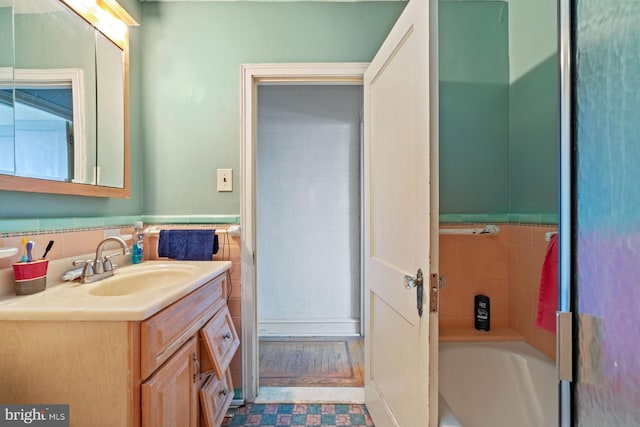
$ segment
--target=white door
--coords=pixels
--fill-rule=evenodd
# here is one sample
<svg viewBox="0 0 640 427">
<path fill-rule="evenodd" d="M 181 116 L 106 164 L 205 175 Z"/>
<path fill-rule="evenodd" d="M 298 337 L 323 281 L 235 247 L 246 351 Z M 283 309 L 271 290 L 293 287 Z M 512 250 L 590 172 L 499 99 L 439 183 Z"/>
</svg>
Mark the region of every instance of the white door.
<svg viewBox="0 0 640 427">
<path fill-rule="evenodd" d="M 429 279 L 437 266 L 437 242 L 432 253 L 430 239 L 439 237 L 431 232 L 431 220 L 437 226 L 437 201 L 429 187 L 437 191 L 437 174 L 431 173 L 434 159 L 430 147 L 430 122 L 433 118 L 430 108 L 429 0 L 411 0 L 365 73 L 364 80 L 365 136 L 364 162 L 365 178 L 364 194 L 365 332 L 365 393 L 367 406 L 376 426 L 382 427 L 395 425 L 405 427 L 437 425 L 437 374 L 430 377 L 429 372 L 437 373 L 437 314 L 429 314 Z M 407 289 L 405 276 L 415 276 L 419 268 L 424 274 L 424 311 L 420 317 L 417 307 L 417 288 Z"/>
</svg>

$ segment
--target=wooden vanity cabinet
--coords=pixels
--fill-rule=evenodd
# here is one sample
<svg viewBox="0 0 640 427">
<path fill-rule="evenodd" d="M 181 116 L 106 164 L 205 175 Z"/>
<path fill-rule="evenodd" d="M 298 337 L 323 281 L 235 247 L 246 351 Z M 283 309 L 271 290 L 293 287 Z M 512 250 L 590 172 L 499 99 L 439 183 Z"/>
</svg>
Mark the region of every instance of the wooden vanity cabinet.
<svg viewBox="0 0 640 427">
<path fill-rule="evenodd" d="M 0 401 L 4 404 L 68 404 L 70 427 L 96 426 L 201 427 L 219 426 L 234 395 L 228 363 L 238 347 L 239 341 L 226 304 L 226 297 L 228 288 L 226 274 L 222 273 L 194 291 L 143 321 L 0 320 L 0 336 L 4 337 L 0 350 Z"/>
<path fill-rule="evenodd" d="M 239 345 L 239 340 L 225 301 L 227 286 L 225 276 L 222 275 L 167 308 L 141 323 L 140 329 L 141 341 L 141 407 L 142 427 L 177 426 L 219 426 L 233 398 L 233 387 L 230 374 L 229 364 Z M 202 417 L 199 413 L 198 399 L 204 408 Z"/>
</svg>

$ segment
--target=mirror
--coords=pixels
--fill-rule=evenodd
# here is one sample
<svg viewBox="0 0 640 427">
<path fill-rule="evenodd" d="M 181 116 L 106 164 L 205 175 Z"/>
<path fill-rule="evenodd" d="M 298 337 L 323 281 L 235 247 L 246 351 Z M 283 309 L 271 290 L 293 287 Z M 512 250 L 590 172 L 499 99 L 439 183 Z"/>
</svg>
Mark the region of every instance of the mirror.
<svg viewBox="0 0 640 427">
<path fill-rule="evenodd" d="M 0 174 L 14 174 L 14 136 L 13 119 L 14 115 L 13 108 L 13 64 L 14 60 L 13 41 L 13 17 L 12 0 L 0 0 L 0 40 L 6 40 L 6 43 L 0 43 Z"/>
<path fill-rule="evenodd" d="M 15 153 L 15 176 L 88 184 L 94 183 L 93 171 L 96 164 L 96 83 L 95 60 L 95 29 L 61 3 L 53 0 L 15 1 L 14 15 L 15 63 L 14 67 Z"/>
<path fill-rule="evenodd" d="M 97 180 L 98 185 L 113 187 L 122 187 L 124 183 L 124 142 L 122 138 L 125 134 L 124 121 L 118 119 L 125 116 L 124 105 L 124 69 L 123 65 L 124 61 L 123 52 L 107 38 L 99 34 L 96 41 L 97 95 L 98 114 L 97 119 L 97 141 L 119 141 L 123 143 L 113 144 L 97 144 L 97 163 L 98 167 Z"/>
<path fill-rule="evenodd" d="M 6 31 L 12 46 L 0 46 L 0 175 L 0 189 L 109 197 L 128 197 L 128 157 L 127 76 L 126 25 L 136 24 L 119 6 L 116 16 L 125 15 L 129 21 L 124 26 L 122 41 L 115 42 L 96 29 L 101 24 L 96 17 L 105 14 L 96 7 L 80 16 L 66 5 L 73 1 L 49 0 L 0 0 L 0 34 Z"/>
</svg>

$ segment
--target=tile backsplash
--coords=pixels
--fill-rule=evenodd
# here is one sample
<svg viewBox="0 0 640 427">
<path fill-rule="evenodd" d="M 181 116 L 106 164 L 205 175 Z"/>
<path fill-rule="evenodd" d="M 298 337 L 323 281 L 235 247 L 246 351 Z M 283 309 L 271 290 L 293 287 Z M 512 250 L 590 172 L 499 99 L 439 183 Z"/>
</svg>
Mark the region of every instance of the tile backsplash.
<svg viewBox="0 0 640 427">
<path fill-rule="evenodd" d="M 550 357 L 555 358 L 555 335 L 534 326 L 537 304 L 537 298 L 540 274 L 547 245 L 544 234 L 558 229 L 554 226 L 512 224 L 498 224 L 502 232 L 493 236 L 440 235 L 440 270 L 447 280 L 447 287 L 441 291 L 440 328 L 473 328 L 473 296 L 479 292 L 491 297 L 491 328 L 503 327 L 512 329 L 524 337 L 527 342 Z M 31 234 L 17 230 L 0 230 L 0 247 L 20 247 L 22 238 L 26 237 L 36 242 L 35 256 L 40 257 L 50 239 L 56 242 L 46 258 L 52 259 L 72 258 L 93 253 L 98 243 L 108 234 L 118 233 L 125 235 L 134 233 L 132 225 L 101 224 L 97 226 L 87 221 L 82 229 L 78 223 L 75 229 L 42 230 L 44 223 Z M 228 303 L 237 332 L 242 334 L 241 313 L 241 293 L 240 236 L 219 234 L 220 251 L 214 256 L 214 260 L 229 260 L 233 263 L 230 273 L 231 285 Z M 237 391 L 241 387 L 242 373 L 240 349 L 231 363 L 232 380 Z M 159 224 L 153 223 L 160 228 L 207 228 L 226 229 L 230 224 Z M 20 250 L 15 257 L 0 259 L 0 269 L 7 269 L 23 255 Z M 449 228 L 460 227 L 468 229 L 469 225 L 459 224 L 443 226 Z"/>
<path fill-rule="evenodd" d="M 5 233 L 5 237 L 0 237 L 0 247 L 14 247 L 19 249 L 18 254 L 12 257 L 0 259 L 0 269 L 9 268 L 14 262 L 18 262 L 22 255 L 22 239 L 25 237 L 35 242 L 35 246 L 33 252 L 34 258 L 41 258 L 49 241 L 54 240 L 54 245 L 46 257 L 51 260 L 77 257 L 95 252 L 97 246 L 105 237 L 105 231 L 108 230 L 107 233 L 113 233 L 111 230 L 117 230 L 116 234 L 124 235 L 133 233 L 133 226 L 126 227 L 72 230 L 65 230 L 48 232 L 22 233 Z"/>
<path fill-rule="evenodd" d="M 491 328 L 509 328 L 522 335 L 528 343 L 551 358 L 555 358 L 555 335 L 538 328 L 534 324 L 536 315 L 540 274 L 547 246 L 544 233 L 557 230 L 557 226 L 499 224 L 501 232 L 496 235 L 440 235 L 440 274 L 446 277 L 447 286 L 441 292 L 439 324 L 441 328 L 473 328 L 474 323 L 473 308 L 475 294 L 485 294 L 491 298 Z M 442 224 L 441 227 L 452 228 L 469 228 L 469 225 L 448 225 Z"/>
<path fill-rule="evenodd" d="M 235 327 L 239 336 L 242 336 L 241 309 L 241 269 L 240 236 L 236 236 L 225 233 L 218 233 L 219 250 L 213 257 L 213 261 L 227 260 L 232 262 L 232 266 L 230 270 L 230 284 L 231 286 L 227 302 Z M 230 366 L 233 384 L 235 389 L 237 390 L 236 395 L 240 394 L 239 390 L 242 383 L 242 341 L 240 347 L 231 362 Z M 152 224 L 159 229 L 204 229 L 212 228 L 218 230 L 226 230 L 230 224 Z M 149 248 L 149 241 L 148 236 L 145 236 L 145 248 Z M 152 252 L 145 250 L 145 254 Z"/>
</svg>

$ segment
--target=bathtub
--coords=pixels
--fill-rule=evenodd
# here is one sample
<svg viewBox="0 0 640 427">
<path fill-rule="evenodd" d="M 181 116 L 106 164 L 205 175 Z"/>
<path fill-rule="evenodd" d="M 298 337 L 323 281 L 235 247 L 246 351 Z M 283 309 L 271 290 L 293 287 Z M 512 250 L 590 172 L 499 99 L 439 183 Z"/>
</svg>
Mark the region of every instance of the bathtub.
<svg viewBox="0 0 640 427">
<path fill-rule="evenodd" d="M 524 342 L 442 342 L 439 348 L 439 411 L 440 427 L 536 427 L 557 425 L 558 403 L 558 387 L 554 362 Z"/>
</svg>

